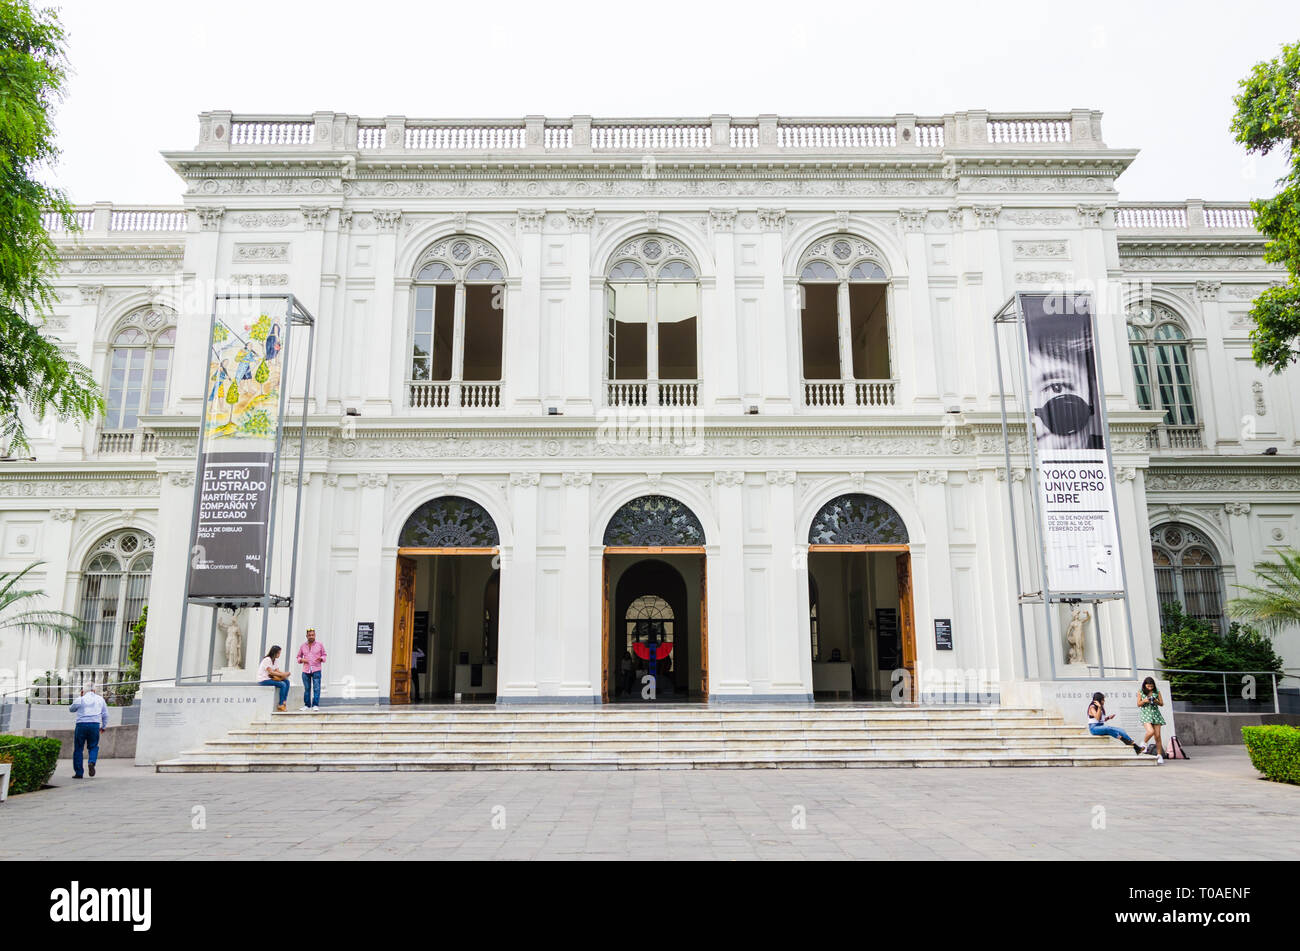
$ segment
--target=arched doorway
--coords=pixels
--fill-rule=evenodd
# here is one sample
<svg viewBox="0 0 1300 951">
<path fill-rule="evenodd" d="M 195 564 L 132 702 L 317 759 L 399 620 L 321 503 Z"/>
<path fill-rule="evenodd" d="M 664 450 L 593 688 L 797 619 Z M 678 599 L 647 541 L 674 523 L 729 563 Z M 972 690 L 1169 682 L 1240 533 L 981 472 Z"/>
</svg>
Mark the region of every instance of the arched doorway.
<svg viewBox="0 0 1300 951">
<path fill-rule="evenodd" d="M 876 497 L 857 493 L 838 496 L 820 508 L 809 529 L 809 611 L 814 695 L 878 699 L 890 696 L 896 669 L 907 669 L 909 685 L 916 684 L 916 659 L 909 538 L 903 520 L 891 506 Z"/>
<path fill-rule="evenodd" d="M 706 700 L 708 695 L 705 536 L 698 518 L 683 504 L 667 496 L 647 495 L 628 501 L 610 519 L 604 535 L 602 631 L 602 701 Z"/>
<path fill-rule="evenodd" d="M 482 506 L 466 497 L 446 496 L 427 501 L 408 518 L 399 536 L 391 665 L 390 702 L 396 704 L 433 701 L 495 701 L 496 690 L 499 602 L 499 534 L 494 521 Z"/>
</svg>

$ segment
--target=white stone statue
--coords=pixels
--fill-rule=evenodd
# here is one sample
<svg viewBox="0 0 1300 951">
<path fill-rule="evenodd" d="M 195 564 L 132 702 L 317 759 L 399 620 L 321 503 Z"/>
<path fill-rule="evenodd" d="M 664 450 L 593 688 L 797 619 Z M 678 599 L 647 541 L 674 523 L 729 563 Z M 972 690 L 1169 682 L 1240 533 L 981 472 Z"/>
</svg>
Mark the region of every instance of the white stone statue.
<svg viewBox="0 0 1300 951">
<path fill-rule="evenodd" d="M 220 608 L 218 615 L 218 626 L 225 634 L 225 646 L 226 666 L 232 668 L 243 668 L 243 637 L 239 617 L 239 612 L 228 608 Z"/>
<path fill-rule="evenodd" d="M 1070 622 L 1066 635 L 1068 647 L 1067 664 L 1085 664 L 1085 642 L 1086 636 L 1085 627 L 1091 618 L 1091 613 L 1081 607 L 1075 607 L 1072 612 Z"/>
</svg>

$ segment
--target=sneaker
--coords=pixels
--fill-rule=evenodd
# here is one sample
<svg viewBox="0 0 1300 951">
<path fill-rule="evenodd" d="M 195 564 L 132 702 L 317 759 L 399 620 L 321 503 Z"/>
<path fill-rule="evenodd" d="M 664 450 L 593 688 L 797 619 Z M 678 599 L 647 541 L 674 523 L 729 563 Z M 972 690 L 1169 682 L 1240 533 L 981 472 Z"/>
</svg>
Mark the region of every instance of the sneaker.
<svg viewBox="0 0 1300 951">
<path fill-rule="evenodd" d="M 89 763 L 89 774 L 92 778 L 96 775 L 96 763 Z"/>
<path fill-rule="evenodd" d="M 1162 755 L 1157 755 L 1156 761 L 1157 765 L 1161 765 L 1164 763 L 1164 759 Z"/>
<path fill-rule="evenodd" d="M 281 704 L 276 707 L 277 712 L 286 712 L 286 705 Z"/>
<path fill-rule="evenodd" d="M 300 712 L 307 711 L 311 709 L 309 706 L 305 705 L 300 708 Z"/>
<path fill-rule="evenodd" d="M 319 705 L 314 705 L 311 709 L 314 711 L 318 711 L 320 709 Z"/>
</svg>

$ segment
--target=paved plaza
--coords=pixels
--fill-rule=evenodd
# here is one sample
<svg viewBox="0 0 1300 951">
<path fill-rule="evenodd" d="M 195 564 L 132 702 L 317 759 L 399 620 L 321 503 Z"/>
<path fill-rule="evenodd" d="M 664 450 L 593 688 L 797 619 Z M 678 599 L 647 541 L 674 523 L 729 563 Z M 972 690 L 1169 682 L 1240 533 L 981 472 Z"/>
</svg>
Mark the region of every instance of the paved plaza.
<svg viewBox="0 0 1300 951">
<path fill-rule="evenodd" d="M 188 774 L 159 774 L 123 760 L 101 761 L 97 779 L 74 780 L 69 763 L 61 760 L 54 788 L 14 797 L 0 807 L 0 858 L 171 859 L 292 858 L 359 859 L 944 859 L 1293 859 L 1300 851 L 1300 788 L 1259 780 L 1242 747 L 1191 748 L 1192 759 L 1141 768 L 955 768 L 639 771 Z"/>
</svg>

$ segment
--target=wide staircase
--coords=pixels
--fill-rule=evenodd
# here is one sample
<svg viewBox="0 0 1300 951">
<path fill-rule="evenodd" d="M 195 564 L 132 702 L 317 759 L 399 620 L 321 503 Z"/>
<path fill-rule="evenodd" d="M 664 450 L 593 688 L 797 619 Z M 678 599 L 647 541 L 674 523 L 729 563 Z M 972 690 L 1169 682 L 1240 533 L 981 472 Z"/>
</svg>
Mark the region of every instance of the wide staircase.
<svg viewBox="0 0 1300 951">
<path fill-rule="evenodd" d="M 1138 755 L 1115 739 L 1090 736 L 1084 728 L 1039 710 L 998 707 L 802 706 L 636 706 L 571 708 L 541 707 L 348 708 L 309 713 L 279 713 L 156 766 L 159 772 L 219 772 L 324 771 L 765 768 L 810 768 L 1141 765 L 1154 759 Z"/>
</svg>

